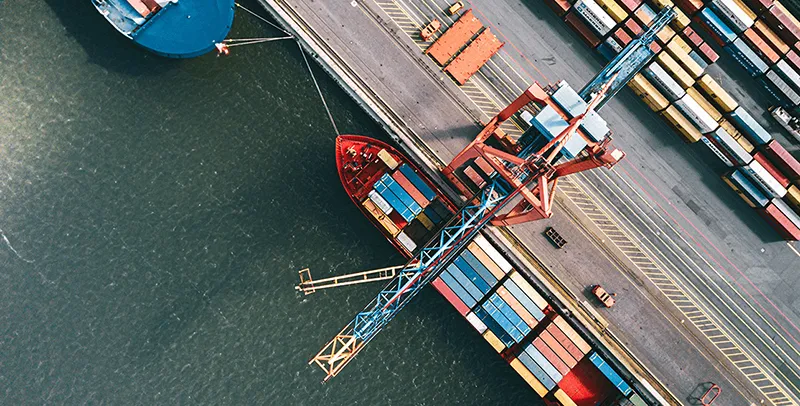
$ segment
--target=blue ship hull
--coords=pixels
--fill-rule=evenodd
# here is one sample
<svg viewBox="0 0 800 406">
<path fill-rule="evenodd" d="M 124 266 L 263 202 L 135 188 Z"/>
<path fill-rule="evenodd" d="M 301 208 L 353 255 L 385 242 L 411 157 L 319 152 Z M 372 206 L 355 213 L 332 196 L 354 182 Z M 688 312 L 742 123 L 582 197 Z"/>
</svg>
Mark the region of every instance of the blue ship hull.
<svg viewBox="0 0 800 406">
<path fill-rule="evenodd" d="M 161 56 L 173 58 L 189 58 L 201 55 L 214 50 L 216 45 L 224 40 L 230 30 L 233 21 L 235 0 L 91 0 L 94 6 L 118 31 L 138 45 Z"/>
</svg>

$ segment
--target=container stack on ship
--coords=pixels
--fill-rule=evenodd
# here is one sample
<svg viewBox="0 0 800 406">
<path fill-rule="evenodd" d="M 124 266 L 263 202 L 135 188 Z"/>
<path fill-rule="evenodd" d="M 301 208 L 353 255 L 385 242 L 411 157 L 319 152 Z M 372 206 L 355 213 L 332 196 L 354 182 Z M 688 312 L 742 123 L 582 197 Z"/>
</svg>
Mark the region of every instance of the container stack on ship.
<svg viewBox="0 0 800 406">
<path fill-rule="evenodd" d="M 735 61 L 771 95 L 774 101 L 773 112 L 792 133 L 788 123 L 798 122 L 790 116 L 800 114 L 800 22 L 777 0 L 665 0 L 544 0 L 585 42 L 607 60 L 611 60 L 650 23 L 661 9 L 673 6 L 678 16 L 658 33 L 657 40 L 650 46 L 657 54 L 656 59 L 630 82 L 629 86 L 654 112 L 659 113 L 687 143 L 700 142 L 718 158 L 722 166 L 727 167 L 722 178 L 786 240 L 800 240 L 800 163 L 726 90 L 705 70 L 723 55 Z M 711 43 L 704 41 L 698 31 L 711 38 Z"/>
<path fill-rule="evenodd" d="M 497 248 L 479 234 L 431 284 L 443 296 L 540 396 L 563 405 L 595 405 L 600 403 L 625 400 L 634 405 L 645 404 L 615 369 L 568 320 L 559 315 L 555 308 Z M 337 164 L 342 183 L 353 201 L 399 251 L 408 258 L 452 217 L 457 207 L 414 164 L 389 145 L 367 137 L 346 135 L 338 137 L 336 142 Z M 549 90 L 571 95 L 564 100 L 575 101 L 571 96 L 574 92 L 563 83 Z M 478 187 L 482 175 L 475 171 L 472 180 Z M 548 113 L 540 110 L 535 117 L 543 122 Z M 553 130 L 553 119 L 541 128 Z M 546 135 L 546 131 L 539 136 L 532 136 L 531 143 Z M 571 149 L 574 154 L 580 153 L 580 144 Z M 607 128 L 598 131 L 608 134 Z"/>
</svg>

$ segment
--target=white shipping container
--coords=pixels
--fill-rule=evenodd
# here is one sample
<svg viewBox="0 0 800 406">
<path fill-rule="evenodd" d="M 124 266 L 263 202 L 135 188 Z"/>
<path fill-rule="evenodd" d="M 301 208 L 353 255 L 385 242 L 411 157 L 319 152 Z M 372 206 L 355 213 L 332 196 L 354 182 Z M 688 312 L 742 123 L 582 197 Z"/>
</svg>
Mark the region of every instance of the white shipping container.
<svg viewBox="0 0 800 406">
<path fill-rule="evenodd" d="M 688 94 L 683 97 L 674 103 L 675 107 L 683 113 L 699 130 L 703 135 L 715 130 L 718 126 L 718 123 Z"/>
<path fill-rule="evenodd" d="M 758 161 L 753 161 L 749 164 L 741 167 L 744 173 L 751 179 L 757 183 L 769 195 L 776 198 L 781 198 L 786 195 L 787 189 L 782 186 Z"/>
<path fill-rule="evenodd" d="M 733 167 L 735 166 L 733 162 L 713 143 L 704 135 L 701 140 L 724 164 L 729 167 Z"/>
<path fill-rule="evenodd" d="M 472 312 L 471 312 L 467 314 L 466 318 L 473 327 L 481 334 L 482 334 L 487 330 L 487 326 L 482 322 L 479 317 Z"/>
<path fill-rule="evenodd" d="M 400 242 L 403 247 L 409 252 L 413 252 L 416 248 L 417 247 L 416 243 L 402 231 L 397 235 L 396 240 Z"/>
<path fill-rule="evenodd" d="M 711 2 L 722 15 L 722 17 L 733 25 L 734 30 L 741 33 L 753 26 L 754 20 L 749 16 L 732 0 L 713 0 Z"/>
<path fill-rule="evenodd" d="M 574 4 L 575 11 L 584 19 L 595 32 L 601 36 L 607 35 L 616 25 L 616 23 L 610 15 L 606 12 L 593 0 L 580 0 Z"/>
<path fill-rule="evenodd" d="M 781 199 L 772 199 L 772 203 L 797 227 L 800 228 L 800 216 L 792 209 Z"/>
<path fill-rule="evenodd" d="M 714 132 L 710 134 L 713 140 L 731 156 L 737 160 L 736 165 L 745 165 L 752 162 L 753 158 L 725 129 L 720 127 Z"/>
<path fill-rule="evenodd" d="M 670 102 L 673 102 L 683 97 L 686 93 L 684 89 L 668 74 L 660 64 L 657 61 L 652 63 L 643 70 L 645 74 Z"/>
<path fill-rule="evenodd" d="M 368 197 L 384 214 L 389 215 L 393 210 L 390 204 L 379 194 L 375 190 L 369 191 Z"/>
<path fill-rule="evenodd" d="M 511 265 L 480 233 L 474 239 L 475 243 L 487 254 L 504 273 L 509 273 L 512 269 Z"/>
</svg>

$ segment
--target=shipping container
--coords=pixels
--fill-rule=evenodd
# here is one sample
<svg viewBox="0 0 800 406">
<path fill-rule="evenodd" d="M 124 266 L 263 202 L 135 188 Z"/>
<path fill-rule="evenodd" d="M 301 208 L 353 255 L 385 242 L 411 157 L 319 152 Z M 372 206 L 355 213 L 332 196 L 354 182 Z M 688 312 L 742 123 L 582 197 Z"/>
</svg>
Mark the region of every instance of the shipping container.
<svg viewBox="0 0 800 406">
<path fill-rule="evenodd" d="M 728 167 L 733 167 L 735 166 L 732 160 L 714 143 L 710 140 L 708 136 L 703 136 L 701 139 L 702 143 L 715 155 L 719 158 L 720 161 Z"/>
<path fill-rule="evenodd" d="M 648 27 L 657 14 L 655 12 L 648 4 L 644 3 L 639 6 L 639 8 L 633 12 L 633 17 L 637 23 L 644 27 Z"/>
<path fill-rule="evenodd" d="M 628 84 L 635 94 L 641 98 L 654 112 L 659 112 L 665 109 L 669 106 L 669 100 L 659 91 L 641 74 L 636 74 Z"/>
<path fill-rule="evenodd" d="M 619 0 L 620 5 L 625 11 L 629 13 L 633 13 L 642 3 L 642 1 L 640 0 Z"/>
<path fill-rule="evenodd" d="M 580 349 L 583 354 L 588 354 L 591 350 L 591 346 L 569 325 L 567 321 L 560 316 L 556 316 L 553 320 L 553 324 L 555 324 L 559 329 L 562 332 Z"/>
<path fill-rule="evenodd" d="M 641 70 L 643 74 L 651 84 L 655 86 L 664 97 L 671 102 L 677 101 L 687 93 L 682 86 L 670 76 L 662 66 L 656 61 Z"/>
<path fill-rule="evenodd" d="M 455 259 L 451 265 L 453 265 L 459 269 L 469 280 L 473 282 L 478 289 L 484 294 L 485 294 L 490 290 L 493 285 L 492 283 L 487 281 L 477 272 L 464 260 L 463 256 L 460 256 Z"/>
<path fill-rule="evenodd" d="M 622 48 L 613 37 L 610 36 L 604 40 L 596 49 L 600 54 L 606 61 L 610 61 L 614 59 L 614 57 L 622 51 Z"/>
<path fill-rule="evenodd" d="M 770 64 L 776 63 L 781 58 L 777 51 L 771 48 L 766 42 L 754 29 L 751 28 L 746 30 L 741 37 L 754 51 L 759 56 Z"/>
<path fill-rule="evenodd" d="M 545 0 L 545 2 L 559 17 L 563 17 L 567 12 L 570 9 L 571 5 L 567 0 Z"/>
<path fill-rule="evenodd" d="M 545 330 L 539 334 L 541 339 L 555 354 L 569 369 L 573 368 L 577 363 L 578 360 L 573 357 L 558 341 L 549 331 Z"/>
<path fill-rule="evenodd" d="M 764 74 L 768 69 L 768 65 L 741 39 L 737 39 L 723 48 L 728 53 L 746 70 L 749 75 L 755 77 Z"/>
<path fill-rule="evenodd" d="M 500 353 L 507 348 L 503 341 L 498 338 L 492 331 L 487 329 L 485 333 L 482 334 L 483 338 L 489 343 L 496 352 Z"/>
<path fill-rule="evenodd" d="M 414 219 L 415 214 L 389 189 L 379 180 L 374 185 L 374 191 L 393 208 L 393 211 L 401 216 L 407 223 Z M 372 201 L 375 201 L 374 197 Z"/>
<path fill-rule="evenodd" d="M 533 361 L 551 378 L 554 383 L 558 383 L 563 377 L 558 371 L 541 353 L 531 342 L 528 345 L 524 347 L 524 353 L 528 354 Z"/>
<path fill-rule="evenodd" d="M 703 90 L 704 94 L 717 106 L 722 113 L 729 113 L 735 110 L 739 106 L 735 99 L 716 82 L 711 75 L 707 74 L 697 80 L 698 87 Z"/>
<path fill-rule="evenodd" d="M 577 405 L 564 391 L 559 388 L 553 394 L 554 398 L 563 406 L 577 406 Z"/>
<path fill-rule="evenodd" d="M 712 119 L 716 123 L 723 118 L 722 113 L 714 107 L 710 101 L 699 91 L 696 88 L 692 87 L 685 90 L 687 94 L 698 103 L 698 104 Z"/>
<path fill-rule="evenodd" d="M 796 182 L 800 180 L 800 162 L 796 159 L 776 140 L 773 140 L 760 146 L 759 148 L 770 160 L 778 168 L 791 180 Z"/>
<path fill-rule="evenodd" d="M 404 231 L 402 231 L 397 235 L 396 239 L 409 254 L 411 254 L 417 249 L 417 244 L 410 238 L 406 235 Z"/>
<path fill-rule="evenodd" d="M 781 76 L 777 71 L 775 67 L 772 67 L 763 77 L 759 78 L 765 88 L 777 101 L 779 105 L 789 108 L 796 106 L 800 103 L 800 96 Z"/>
<path fill-rule="evenodd" d="M 703 44 L 704 42 L 700 35 L 696 33 L 696 31 L 690 27 L 686 27 L 681 33 L 681 36 L 687 43 L 696 48 Z"/>
<path fill-rule="evenodd" d="M 779 55 L 784 55 L 790 50 L 790 46 L 788 45 L 771 29 L 768 26 L 764 21 L 760 20 L 756 20 L 752 28 L 774 49 L 776 50 Z"/>
<path fill-rule="evenodd" d="M 784 79 L 789 86 L 795 91 L 800 91 L 800 75 L 789 63 L 784 60 L 780 60 L 771 68 Z"/>
<path fill-rule="evenodd" d="M 777 35 L 789 44 L 794 44 L 800 40 L 800 24 L 783 5 L 776 1 L 773 4 L 763 16 L 767 23 Z"/>
<path fill-rule="evenodd" d="M 418 220 L 430 231 L 434 230 L 435 226 L 433 222 L 429 219 L 427 215 L 426 216 L 423 209 L 423 212 L 417 215 L 416 220 Z"/>
<path fill-rule="evenodd" d="M 487 331 L 487 327 L 475 314 L 470 312 L 465 317 L 470 324 L 482 335 L 483 334 Z"/>
<path fill-rule="evenodd" d="M 390 177 L 401 186 L 403 190 L 409 194 L 416 203 L 423 208 L 427 207 L 430 202 L 400 171 L 396 171 Z"/>
<path fill-rule="evenodd" d="M 686 142 L 692 143 L 700 141 L 702 135 L 695 125 L 690 122 L 675 106 L 670 106 L 661 113 L 670 125 L 673 128 L 683 137 Z"/>
<path fill-rule="evenodd" d="M 508 320 L 515 329 L 521 333 L 521 337 L 515 340 L 519 342 L 531 331 L 531 327 L 522 318 L 498 293 L 495 293 L 490 296 L 488 304 L 489 303 L 493 304 L 498 311 Z M 485 302 L 483 306 L 488 305 Z"/>
<path fill-rule="evenodd" d="M 469 249 L 463 251 L 460 255 L 475 272 L 490 285 L 495 285 L 499 279 L 490 271 L 489 271 L 488 267 L 481 262 Z"/>
<path fill-rule="evenodd" d="M 434 288 L 458 311 L 461 316 L 466 316 L 470 308 L 442 279 L 436 278 L 431 283 Z M 482 334 L 486 329 L 485 325 L 478 320 L 480 324 L 476 325 L 468 316 L 467 318 L 473 326 L 477 330 Z M 483 326 L 483 331 L 478 327 Z"/>
<path fill-rule="evenodd" d="M 617 23 L 619 23 L 626 19 L 628 16 L 627 12 L 614 0 L 597 0 L 598 5 Z"/>
<path fill-rule="evenodd" d="M 722 179 L 750 206 L 754 208 L 761 208 L 769 204 L 769 199 L 760 188 L 753 183 L 742 171 L 737 169 L 722 176 Z"/>
<path fill-rule="evenodd" d="M 514 272 L 509 276 L 523 292 L 536 304 L 538 308 L 543 310 L 548 306 L 548 302 L 537 292 L 535 290 L 530 283 L 527 282 L 518 272 Z"/>
<path fill-rule="evenodd" d="M 726 23 L 722 21 L 718 15 L 711 8 L 705 8 L 699 13 L 694 17 L 696 18 L 706 30 L 707 29 L 718 44 L 722 46 L 732 43 L 736 39 L 737 35 Z"/>
<path fill-rule="evenodd" d="M 453 291 L 469 308 L 473 308 L 477 302 L 481 300 L 485 294 L 462 272 L 455 265 L 451 264 L 442 271 L 440 276 L 446 285 L 450 287 Z"/>
<path fill-rule="evenodd" d="M 666 46 L 667 51 L 673 59 L 677 61 L 680 66 L 694 79 L 696 79 L 702 76 L 704 69 L 696 62 L 689 57 L 689 52 L 691 52 L 691 48 L 679 37 L 674 37 Z M 684 47 L 689 48 L 688 52 Z"/>
<path fill-rule="evenodd" d="M 773 3 L 773 0 L 743 0 L 746 5 L 751 9 L 758 15 L 761 15 L 771 7 Z"/>
<path fill-rule="evenodd" d="M 484 250 L 480 248 L 476 242 L 473 241 L 468 244 L 467 248 L 489 271 L 496 279 L 500 279 L 504 277 L 505 273 L 500 268 L 484 251 Z"/>
<path fill-rule="evenodd" d="M 781 198 L 786 195 L 787 190 L 759 163 L 756 160 L 747 165 L 741 167 L 741 168 L 745 174 L 767 193 L 768 196 L 777 198 Z"/>
<path fill-rule="evenodd" d="M 535 327 L 538 323 L 538 319 L 532 315 L 522 303 L 518 301 L 514 295 L 504 287 L 502 286 L 497 288 L 497 293 L 525 322 L 531 328 Z"/>
<path fill-rule="evenodd" d="M 704 7 L 703 0 L 675 0 L 675 4 L 683 11 L 690 16 L 695 15 L 698 11 Z"/>
<path fill-rule="evenodd" d="M 538 304 L 533 301 L 518 285 L 518 284 L 511 279 L 507 279 L 503 284 L 502 287 L 512 295 L 526 310 L 537 322 L 542 320 L 544 318 L 544 314 Z"/>
<path fill-rule="evenodd" d="M 623 47 L 628 45 L 632 40 L 631 36 L 628 33 L 624 28 L 621 27 L 614 31 L 613 38 Z"/>
<path fill-rule="evenodd" d="M 744 107 L 740 106 L 734 111 L 727 115 L 727 117 L 736 127 L 740 131 L 757 147 L 768 143 L 772 138 L 771 134 L 764 129 L 750 114 Z"/>
<path fill-rule="evenodd" d="M 720 18 L 722 18 L 736 33 L 742 33 L 754 24 L 754 19 L 749 17 L 733 0 L 711 0 L 709 7 L 714 10 Z"/>
<path fill-rule="evenodd" d="M 635 38 L 642 34 L 643 30 L 638 22 L 631 18 L 629 18 L 624 22 L 623 26 L 631 35 L 631 36 Z"/>
<path fill-rule="evenodd" d="M 657 55 L 656 59 L 663 68 L 685 89 L 692 86 L 695 82 L 694 79 L 667 53 L 663 52 Z"/>
<path fill-rule="evenodd" d="M 785 198 L 788 204 L 793 207 L 796 211 L 800 211 L 800 189 L 795 185 L 790 185 L 787 189 L 787 194 Z"/>
<path fill-rule="evenodd" d="M 755 148 L 751 142 L 745 137 L 727 119 L 723 119 L 719 121 L 720 127 L 724 129 L 733 138 L 737 141 L 742 148 L 751 155 Z"/>
<path fill-rule="evenodd" d="M 386 149 L 381 149 L 377 154 L 378 158 L 392 171 L 396 169 L 398 165 L 398 163 L 391 155 Z"/>
<path fill-rule="evenodd" d="M 774 204 L 770 204 L 762 209 L 757 209 L 758 213 L 786 240 L 800 240 L 800 229 L 792 223 L 790 219 L 783 214 Z"/>
<path fill-rule="evenodd" d="M 399 228 L 384 211 L 380 208 L 370 196 L 362 203 L 363 206 L 376 220 L 393 238 L 400 232 Z M 376 192 L 374 196 L 382 199 Z M 389 204 L 384 201 L 385 204 Z"/>
<path fill-rule="evenodd" d="M 676 16 L 670 24 L 676 31 L 680 31 L 684 29 L 690 25 L 691 20 L 680 8 L 676 7 L 672 9 L 676 14 Z"/>
<path fill-rule="evenodd" d="M 541 337 L 537 337 L 532 341 L 534 346 L 554 368 L 558 371 L 561 376 L 565 375 L 570 372 L 570 367 L 565 364 L 563 360 L 558 357 L 553 350 L 542 341 Z"/>
<path fill-rule="evenodd" d="M 479 234 L 475 236 L 474 241 L 494 262 L 503 272 L 507 274 L 513 269 L 512 266 L 504 256 L 482 235 Z"/>
<path fill-rule="evenodd" d="M 413 168 L 406 164 L 402 164 L 399 168 L 400 172 L 423 194 L 428 201 L 432 201 L 436 198 L 436 194 L 430 186 L 417 174 Z"/>
<path fill-rule="evenodd" d="M 503 312 L 499 309 L 490 301 L 486 301 L 476 309 L 476 314 L 478 308 L 481 308 L 489 317 L 492 320 L 501 327 L 502 331 L 506 333 L 514 341 L 510 344 L 504 340 L 504 343 L 508 346 L 518 343 L 525 337 L 520 330 L 507 318 Z M 491 325 L 489 321 L 482 317 L 482 320 L 489 326 Z"/>
<path fill-rule="evenodd" d="M 697 50 L 700 55 L 707 63 L 712 64 L 716 62 L 720 58 L 716 51 L 713 50 L 711 46 L 707 43 L 704 43 L 698 47 Z"/>
<path fill-rule="evenodd" d="M 734 3 L 747 15 L 749 19 L 756 20 L 758 16 L 758 14 L 753 11 L 744 1 L 740 0 L 733 0 Z"/>
<path fill-rule="evenodd" d="M 785 59 L 794 69 L 800 71 L 800 56 L 793 50 L 791 50 L 786 53 Z"/>
<path fill-rule="evenodd" d="M 689 119 L 703 135 L 715 130 L 718 126 L 717 120 L 714 120 L 710 114 L 706 112 L 693 96 L 688 92 L 684 97 L 673 103 L 674 106 Z"/>
<path fill-rule="evenodd" d="M 656 39 L 662 47 L 669 43 L 676 34 L 674 30 L 668 25 L 666 25 L 660 30 L 656 33 Z"/>
<path fill-rule="evenodd" d="M 556 383 L 553 379 L 533 357 L 529 352 L 523 351 L 518 354 L 517 358 L 535 377 L 540 383 L 546 387 L 548 391 L 555 387 Z M 547 366 L 555 371 L 555 369 L 548 362 Z M 543 362 L 546 362 L 541 354 L 537 355 L 541 357 Z"/>
<path fill-rule="evenodd" d="M 606 35 L 615 27 L 616 23 L 612 17 L 605 11 L 593 0 L 578 0 L 573 7 L 573 9 L 587 24 L 598 36 L 603 37 Z"/>
<path fill-rule="evenodd" d="M 515 358 L 508 362 L 514 370 L 522 377 L 525 382 L 529 384 L 540 397 L 544 397 L 549 391 L 527 368 L 519 359 Z"/>
<path fill-rule="evenodd" d="M 753 159 L 759 162 L 764 168 L 768 172 L 784 187 L 789 188 L 790 180 L 783 174 L 781 170 L 774 165 L 762 152 L 758 152 L 753 155 Z M 788 188 L 787 193 L 788 195 Z"/>
<path fill-rule="evenodd" d="M 745 165 L 750 163 L 754 158 L 722 128 L 721 127 L 709 134 L 710 139 L 719 147 L 720 147 L 728 158 L 736 165 Z"/>
<path fill-rule="evenodd" d="M 609 380 L 613 384 L 614 384 L 625 397 L 632 393 L 632 389 L 630 387 L 612 367 L 598 354 L 595 352 L 590 355 L 589 359 Z"/>
</svg>

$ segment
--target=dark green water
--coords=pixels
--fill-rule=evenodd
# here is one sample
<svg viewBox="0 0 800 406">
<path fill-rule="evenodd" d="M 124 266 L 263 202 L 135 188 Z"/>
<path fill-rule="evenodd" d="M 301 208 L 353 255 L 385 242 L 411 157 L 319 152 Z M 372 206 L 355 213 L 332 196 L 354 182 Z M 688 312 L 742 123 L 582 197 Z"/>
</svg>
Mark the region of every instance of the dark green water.
<svg viewBox="0 0 800 406">
<path fill-rule="evenodd" d="M 539 404 L 534 393 L 433 289 L 423 292 L 336 380 L 321 386 L 322 373 L 305 362 L 371 298 L 378 286 L 364 286 L 301 297 L 293 290 L 298 269 L 309 266 L 317 277 L 401 263 L 401 258 L 344 195 L 334 168 L 333 133 L 294 42 L 237 48 L 230 57 L 207 56 L 187 61 L 166 60 L 139 50 L 116 33 L 87 1 L 0 1 L 0 333 L 0 404 L 171 404 L 369 405 L 386 404 L 445 405 Z M 388 138 L 322 71 L 314 67 L 341 131 Z M 231 37 L 275 35 L 269 28 L 240 11 Z"/>
</svg>

